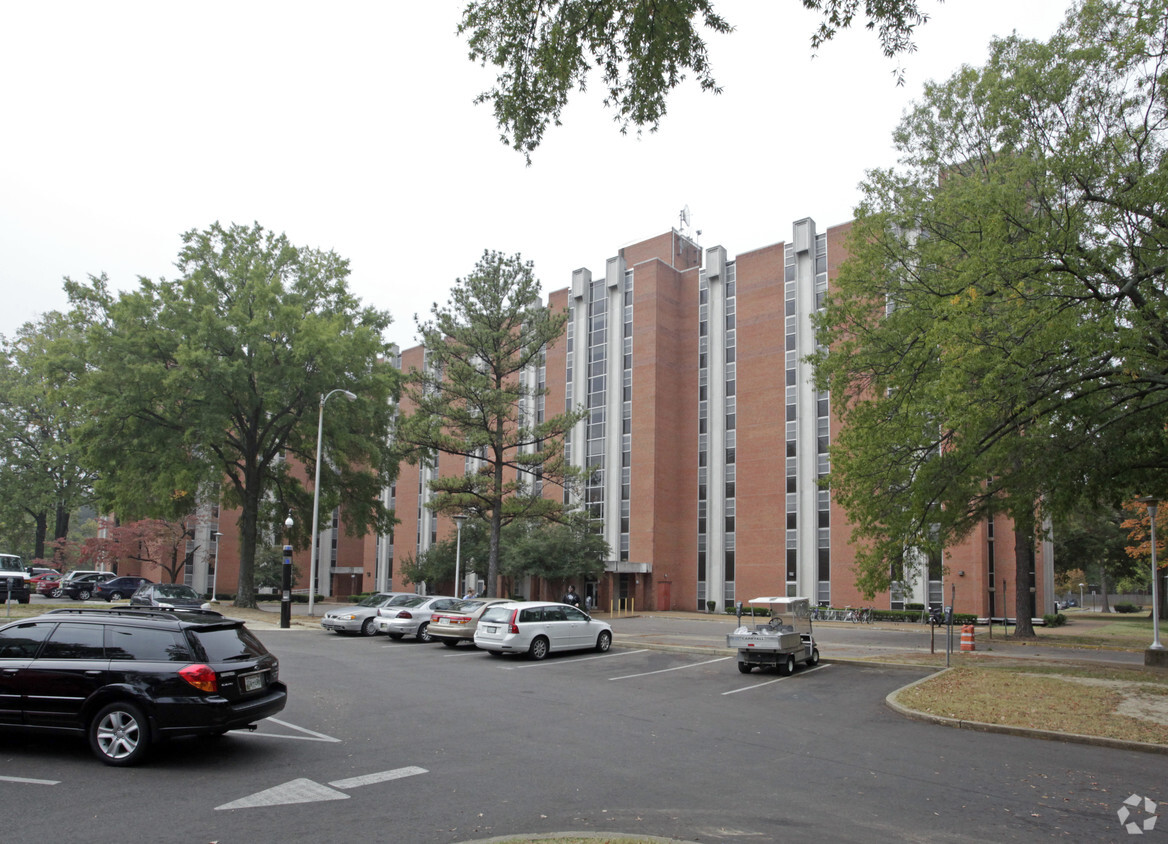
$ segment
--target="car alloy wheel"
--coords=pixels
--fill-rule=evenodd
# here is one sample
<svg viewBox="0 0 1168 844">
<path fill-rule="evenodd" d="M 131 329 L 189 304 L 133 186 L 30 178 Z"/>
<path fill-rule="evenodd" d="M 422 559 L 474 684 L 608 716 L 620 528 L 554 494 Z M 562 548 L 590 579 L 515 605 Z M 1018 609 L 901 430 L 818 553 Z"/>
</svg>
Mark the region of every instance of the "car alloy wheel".
<svg viewBox="0 0 1168 844">
<path fill-rule="evenodd" d="M 102 762 L 114 766 L 126 766 L 135 764 L 146 754 L 149 744 L 145 717 L 138 707 L 128 702 L 117 702 L 108 705 L 98 712 L 91 722 L 88 730 L 91 749 Z"/>
<path fill-rule="evenodd" d="M 529 648 L 529 655 L 534 660 L 542 660 L 547 656 L 549 649 L 549 644 L 546 638 L 539 636 L 533 640 Z"/>
<path fill-rule="evenodd" d="M 596 646 L 596 650 L 603 653 L 608 651 L 611 645 L 612 637 L 610 631 L 602 631 L 597 638 Z"/>
</svg>

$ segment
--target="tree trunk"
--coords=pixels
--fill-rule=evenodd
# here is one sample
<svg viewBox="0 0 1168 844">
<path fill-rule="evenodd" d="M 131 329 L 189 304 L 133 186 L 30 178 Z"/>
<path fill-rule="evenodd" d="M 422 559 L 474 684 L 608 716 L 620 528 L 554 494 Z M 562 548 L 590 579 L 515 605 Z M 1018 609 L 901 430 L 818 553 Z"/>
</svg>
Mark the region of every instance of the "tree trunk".
<svg viewBox="0 0 1168 844">
<path fill-rule="evenodd" d="M 1100 571 L 1101 612 L 1105 613 L 1110 613 L 1110 609 L 1109 605 L 1108 596 L 1109 589 L 1107 584 L 1105 567 L 1101 563 Z"/>
<path fill-rule="evenodd" d="M 67 537 L 69 528 L 70 515 L 67 509 L 58 503 L 56 510 L 55 517 L 55 522 L 54 539 L 62 539 Z"/>
<path fill-rule="evenodd" d="M 1030 558 L 1033 545 L 1032 531 L 1027 530 L 1025 524 L 1018 524 L 1016 519 L 1014 537 L 1014 548 L 1016 563 L 1015 590 L 1015 603 L 1016 625 L 1013 638 L 1030 639 L 1037 638 L 1032 624 L 1031 605 L 1031 589 L 1033 585 L 1030 574 Z"/>
<path fill-rule="evenodd" d="M 245 476 L 245 486 L 239 522 L 240 542 L 240 554 L 236 596 L 233 605 L 239 607 L 252 608 L 256 607 L 256 595 L 254 578 L 256 549 L 258 537 L 258 524 L 260 501 L 262 492 L 258 470 L 250 470 Z"/>
<path fill-rule="evenodd" d="M 39 559 L 44 559 L 47 534 L 47 515 L 43 511 L 32 514 L 35 526 L 34 553 L 34 558 Z"/>
</svg>

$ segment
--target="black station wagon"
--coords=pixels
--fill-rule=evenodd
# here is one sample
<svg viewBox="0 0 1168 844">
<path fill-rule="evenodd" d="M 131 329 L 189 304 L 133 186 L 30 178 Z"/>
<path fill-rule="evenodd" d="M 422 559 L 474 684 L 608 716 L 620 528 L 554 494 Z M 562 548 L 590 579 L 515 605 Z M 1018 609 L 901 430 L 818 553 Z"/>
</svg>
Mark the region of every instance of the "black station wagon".
<svg viewBox="0 0 1168 844">
<path fill-rule="evenodd" d="M 284 710 L 287 688 L 279 679 L 279 662 L 241 621 L 203 610 L 165 610 L 138 608 L 69 608 L 0 626 L 0 728 L 85 735 L 94 754 L 108 765 L 125 766 L 142 760 L 153 744 L 173 737 L 222 734 L 230 730 L 254 727 L 255 722 Z"/>
</svg>

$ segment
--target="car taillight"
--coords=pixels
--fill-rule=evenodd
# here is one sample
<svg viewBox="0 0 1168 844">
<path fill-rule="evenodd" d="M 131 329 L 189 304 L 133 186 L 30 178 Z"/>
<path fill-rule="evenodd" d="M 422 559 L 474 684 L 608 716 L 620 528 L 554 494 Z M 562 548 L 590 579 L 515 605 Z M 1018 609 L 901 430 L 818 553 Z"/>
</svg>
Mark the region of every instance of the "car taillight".
<svg viewBox="0 0 1168 844">
<path fill-rule="evenodd" d="M 217 674 L 210 666 L 203 664 L 192 664 L 179 670 L 179 675 L 193 687 L 203 692 L 214 693 L 218 692 Z"/>
<path fill-rule="evenodd" d="M 512 613 L 511 618 L 509 622 L 510 628 L 510 632 L 513 634 L 519 634 L 519 629 L 516 623 L 518 613 L 518 609 L 514 609 Z"/>
<path fill-rule="evenodd" d="M 413 618 L 412 614 L 407 610 L 403 610 L 398 613 L 396 617 L 399 618 L 408 619 Z"/>
</svg>

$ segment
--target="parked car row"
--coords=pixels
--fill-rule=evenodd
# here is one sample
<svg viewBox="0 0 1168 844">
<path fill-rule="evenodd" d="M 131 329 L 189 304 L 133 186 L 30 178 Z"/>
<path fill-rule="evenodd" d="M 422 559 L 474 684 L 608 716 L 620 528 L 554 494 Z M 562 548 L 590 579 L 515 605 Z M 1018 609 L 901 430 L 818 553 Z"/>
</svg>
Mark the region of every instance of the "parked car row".
<svg viewBox="0 0 1168 844">
<path fill-rule="evenodd" d="M 505 654 L 525 654 L 538 661 L 552 652 L 587 649 L 606 652 L 612 644 L 612 627 L 573 606 L 556 602 L 521 602 L 500 598 L 475 598 L 459 599 L 448 596 L 424 596 L 411 593 L 377 593 L 355 605 L 327 610 L 321 622 L 322 627 L 333 632 L 369 635 L 384 634 L 396 641 L 410 635 L 423 642 L 439 641 L 451 648 L 467 641 L 494 656 Z"/>
</svg>

